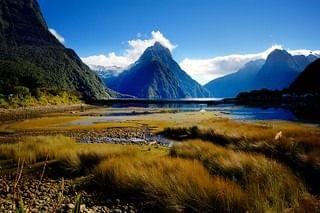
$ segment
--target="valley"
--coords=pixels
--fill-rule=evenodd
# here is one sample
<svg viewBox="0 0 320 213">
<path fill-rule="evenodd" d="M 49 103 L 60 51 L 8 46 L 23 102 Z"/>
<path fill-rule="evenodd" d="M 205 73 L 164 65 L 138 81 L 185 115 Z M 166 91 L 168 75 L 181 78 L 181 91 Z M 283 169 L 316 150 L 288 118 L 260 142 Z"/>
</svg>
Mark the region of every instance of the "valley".
<svg viewBox="0 0 320 213">
<path fill-rule="evenodd" d="M 234 120 L 219 111 L 182 111 L 170 109 L 144 108 L 88 108 L 83 113 L 79 110 L 62 112 L 18 121 L 8 121 L 0 125 L 1 183 L 7 185 L 1 193 L 4 197 L 0 201 L 1 210 L 9 208 L 18 196 L 26 209 L 45 209 L 49 211 L 67 211 L 81 203 L 82 212 L 129 211 L 133 212 L 154 211 L 159 208 L 174 211 L 193 209 L 201 211 L 205 202 L 205 207 L 211 209 L 222 208 L 232 212 L 239 209 L 257 211 L 292 209 L 299 212 L 299 208 L 318 209 L 318 200 L 313 196 L 318 195 L 319 161 L 319 149 L 317 140 L 320 136 L 320 127 L 316 124 L 304 124 L 296 122 L 275 120 Z M 266 188 L 256 189 L 260 181 L 266 181 Z M 242 179 L 249 171 L 253 172 L 251 179 Z M 194 196 L 200 198 L 192 203 L 187 202 Z M 37 203 L 30 202 L 36 196 L 40 196 Z M 55 197 L 52 193 L 61 191 L 60 197 Z M 40 186 L 25 185 L 30 181 Z M 195 191 L 190 192 L 189 182 Z M 208 188 L 208 183 L 217 182 Z M 290 197 L 280 197 L 287 193 Z M 175 190 L 179 186 L 179 195 Z M 210 199 L 215 199 L 214 206 Z M 81 195 L 81 202 L 77 197 Z M 259 172 L 262 176 L 256 177 Z"/>
<path fill-rule="evenodd" d="M 166 0 L 158 1 L 136 0 L 111 1 L 59 0 L 0 0 L 0 213 L 85 213 L 188 212 L 268 213 L 279 212 L 320 213 L 320 58 L 318 25 L 320 4 L 315 0 L 308 2 L 283 0 L 255 1 L 222 1 Z"/>
</svg>

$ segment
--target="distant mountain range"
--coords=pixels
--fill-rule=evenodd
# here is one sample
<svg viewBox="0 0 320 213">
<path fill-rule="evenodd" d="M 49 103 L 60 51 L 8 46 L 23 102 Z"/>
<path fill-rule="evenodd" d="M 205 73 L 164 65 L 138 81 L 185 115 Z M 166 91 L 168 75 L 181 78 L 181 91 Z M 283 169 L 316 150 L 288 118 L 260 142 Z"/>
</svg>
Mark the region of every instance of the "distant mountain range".
<svg viewBox="0 0 320 213">
<path fill-rule="evenodd" d="M 240 91 L 249 91 L 256 87 L 255 86 L 255 80 L 256 76 L 261 68 L 265 62 L 265 60 L 261 59 L 262 60 L 251 61 L 246 64 L 238 71 L 229 75 L 224 76 L 220 78 L 218 78 L 212 81 L 205 85 L 205 88 L 209 90 L 213 95 L 215 97 L 235 97 L 239 92 Z"/>
<path fill-rule="evenodd" d="M 313 62 L 307 66 L 307 67 L 291 85 L 290 90 L 295 92 L 302 93 L 315 93 L 320 94 L 320 82 L 319 84 L 320 78 L 320 59 L 318 59 Z"/>
<path fill-rule="evenodd" d="M 100 77 L 102 77 L 108 87 L 120 93 L 126 94 L 141 98 L 200 98 L 209 97 L 210 93 L 194 80 L 184 71 L 180 67 L 173 59 L 170 51 L 158 42 L 156 42 L 153 46 L 147 48 L 138 60 L 128 70 L 124 71 L 119 75 L 105 78 L 100 72 Z"/>
<path fill-rule="evenodd" d="M 86 99 L 101 99 L 110 97 L 104 87 L 102 82 L 94 72 L 90 70 L 88 66 L 84 64 L 73 50 L 65 48 L 49 31 L 36 0 L 0 0 L 0 93 L 8 94 L 17 86 L 22 86 L 27 87 L 31 90 L 39 88 L 43 88 L 47 90 L 64 90 L 72 92 L 79 92 Z"/>
<path fill-rule="evenodd" d="M 305 56 L 303 55 L 298 55 L 292 56 L 286 51 L 277 49 L 270 53 L 265 61 L 263 60 L 251 61 L 244 65 L 241 69 L 236 72 L 214 80 L 206 84 L 204 87 L 212 93 L 214 97 L 235 97 L 238 93 L 265 88 L 266 89 L 274 90 L 278 89 L 280 90 L 289 87 L 290 85 L 306 67 L 306 66 L 318 58 L 314 55 Z"/>
<path fill-rule="evenodd" d="M 290 88 L 296 91 L 318 91 L 319 69 L 319 60 L 317 55 L 290 55 L 286 50 L 275 50 L 269 54 L 266 60 L 258 60 L 249 62 L 236 72 L 214 80 L 210 82 L 203 87 L 189 76 L 174 60 L 169 50 L 157 42 L 152 46 L 146 49 L 137 61 L 124 71 L 120 71 L 119 67 L 106 68 L 102 66 L 91 66 L 97 73 L 93 72 L 88 66 L 84 64 L 73 50 L 65 48 L 49 31 L 36 0 L 0 0 L 0 94 L 8 95 L 18 86 L 28 87 L 32 91 L 38 89 L 67 91 L 80 93 L 86 99 L 103 99 L 111 97 L 170 98 L 193 98 L 216 97 L 234 97 L 239 93 L 264 88 L 272 90 Z"/>
</svg>

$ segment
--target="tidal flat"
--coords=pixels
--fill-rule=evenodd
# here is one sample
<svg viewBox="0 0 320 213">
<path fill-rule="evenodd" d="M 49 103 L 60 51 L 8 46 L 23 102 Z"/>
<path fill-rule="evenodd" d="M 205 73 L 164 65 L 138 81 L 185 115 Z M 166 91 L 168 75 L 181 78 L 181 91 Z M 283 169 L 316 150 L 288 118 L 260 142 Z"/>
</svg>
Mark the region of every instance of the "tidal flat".
<svg viewBox="0 0 320 213">
<path fill-rule="evenodd" d="M 182 111 L 171 109 L 125 108 L 106 108 L 94 107 L 86 110 L 74 109 L 63 112 L 43 114 L 34 118 L 3 121 L 0 126 L 0 181 L 1 187 L 0 212 L 9 212 L 21 208 L 28 212 L 73 212 L 78 206 L 80 212 L 238 212 L 319 212 L 320 178 L 320 125 L 290 121 L 276 120 L 234 120 L 229 115 L 216 111 Z"/>
</svg>

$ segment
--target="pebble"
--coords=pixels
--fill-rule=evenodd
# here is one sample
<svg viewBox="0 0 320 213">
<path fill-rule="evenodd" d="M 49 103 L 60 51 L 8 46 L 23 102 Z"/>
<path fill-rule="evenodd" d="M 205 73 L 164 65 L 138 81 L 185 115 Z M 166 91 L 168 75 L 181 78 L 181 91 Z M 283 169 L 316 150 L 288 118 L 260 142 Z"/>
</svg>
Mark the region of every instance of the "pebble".
<svg viewBox="0 0 320 213">
<path fill-rule="evenodd" d="M 67 130 L 39 130 L 23 131 L 5 136 L 6 140 L 14 141 L 23 136 L 63 135 L 73 138 L 79 143 L 102 143 L 123 144 L 154 145 L 169 146 L 172 142 L 158 135 L 152 134 L 148 128 L 134 127 L 125 127 L 123 128 L 114 128 L 96 129 L 88 130 L 74 129 L 69 131 Z"/>
<path fill-rule="evenodd" d="M 70 203 L 68 204 L 67 205 L 68 209 L 74 209 L 75 207 L 75 205 Z"/>
<path fill-rule="evenodd" d="M 23 175 L 19 185 L 18 190 L 25 207 L 27 209 L 26 213 L 44 213 L 56 211 L 60 213 L 65 212 L 72 212 L 75 207 L 77 193 L 82 193 L 82 203 L 80 206 L 80 213 L 96 213 L 113 212 L 117 213 L 128 212 L 128 208 L 133 213 L 138 211 L 134 204 L 130 203 L 124 203 L 119 199 L 111 198 L 99 199 L 101 195 L 95 192 L 87 192 L 82 190 L 78 191 L 73 186 L 70 180 L 65 180 L 64 183 L 63 199 L 61 205 L 57 206 L 58 200 L 57 192 L 59 192 L 61 184 L 60 180 L 53 180 L 46 177 L 40 182 L 36 179 L 40 176 L 36 174 Z M 0 212 L 3 212 L 7 213 L 12 212 L 12 208 L 14 205 L 14 197 L 13 190 L 14 176 L 4 175 L 0 177 Z M 9 184 L 9 191 L 6 190 L 6 185 Z"/>
</svg>

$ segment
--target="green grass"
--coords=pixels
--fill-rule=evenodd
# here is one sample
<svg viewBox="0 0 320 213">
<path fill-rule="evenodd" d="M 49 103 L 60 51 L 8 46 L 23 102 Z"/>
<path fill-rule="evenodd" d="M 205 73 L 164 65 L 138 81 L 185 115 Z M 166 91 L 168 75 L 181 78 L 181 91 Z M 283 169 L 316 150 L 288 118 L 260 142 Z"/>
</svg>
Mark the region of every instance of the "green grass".
<svg viewBox="0 0 320 213">
<path fill-rule="evenodd" d="M 19 88 L 24 88 L 24 93 L 20 92 L 15 93 L 11 96 L 7 96 L 0 94 L 0 108 L 6 108 L 6 109 L 23 107 L 46 106 L 62 105 L 66 105 L 77 104 L 81 102 L 78 96 L 71 92 L 62 91 L 51 93 L 53 92 L 47 91 L 39 91 L 36 97 L 35 95 L 34 95 L 30 93 L 28 88 L 22 87 Z"/>
</svg>

